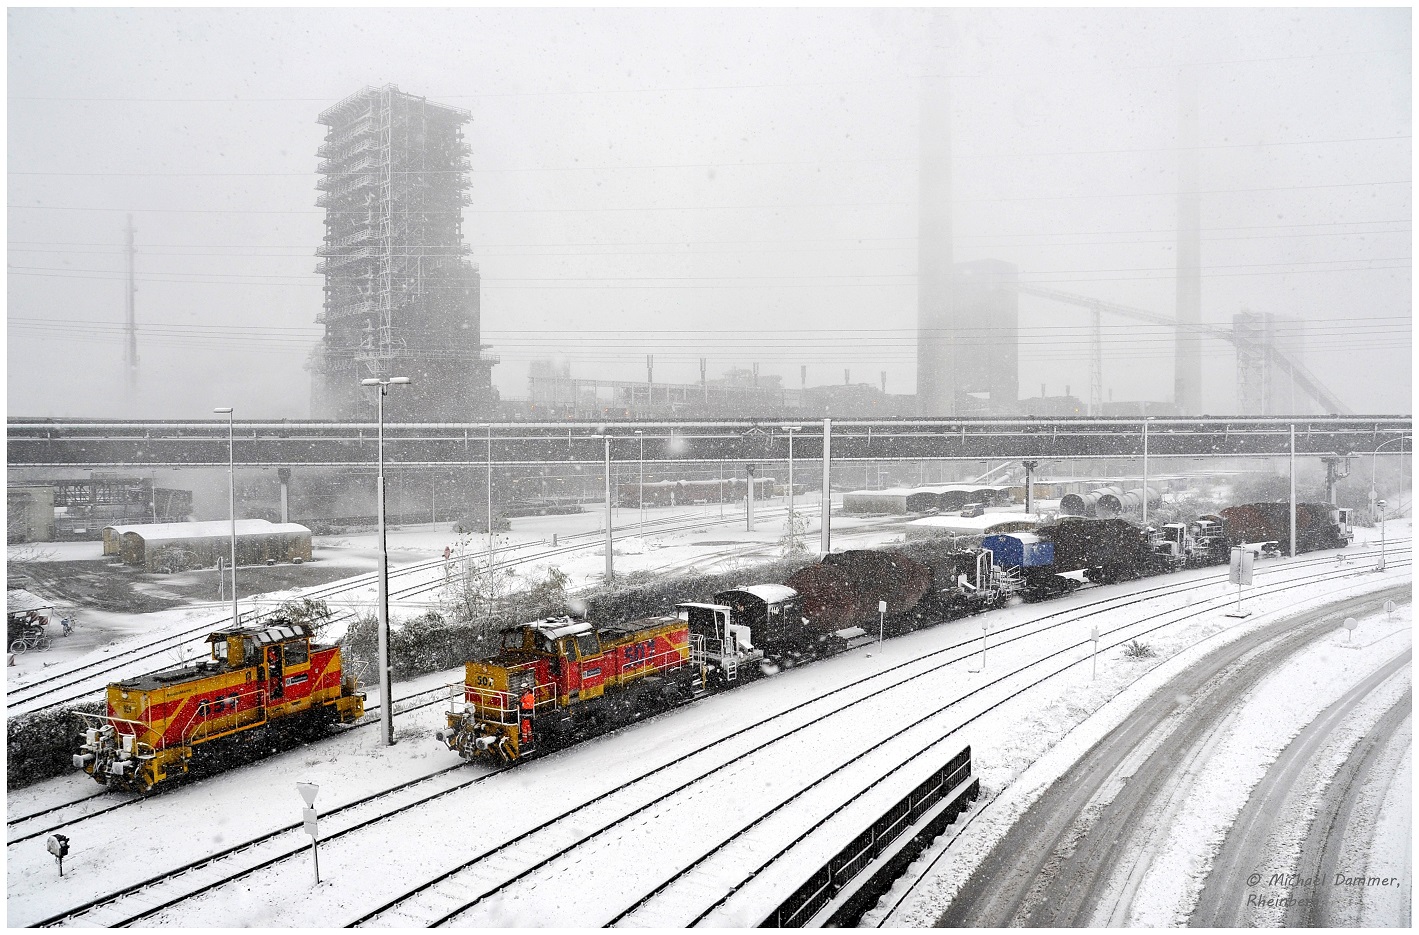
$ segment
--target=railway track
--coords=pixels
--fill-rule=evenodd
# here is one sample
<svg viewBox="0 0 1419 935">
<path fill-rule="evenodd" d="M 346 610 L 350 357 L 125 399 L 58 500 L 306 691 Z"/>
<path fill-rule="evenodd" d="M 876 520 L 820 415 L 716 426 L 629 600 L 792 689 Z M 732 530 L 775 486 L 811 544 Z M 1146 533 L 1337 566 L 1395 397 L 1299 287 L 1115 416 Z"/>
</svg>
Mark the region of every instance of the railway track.
<svg viewBox="0 0 1419 935">
<path fill-rule="evenodd" d="M 621 802 L 623 814 L 592 823 L 597 828 L 590 835 L 581 835 L 588 840 L 604 837 L 608 829 L 619 827 L 642 811 L 623 808 L 626 795 L 637 795 L 663 802 L 687 785 L 711 781 L 756 751 L 784 741 L 843 710 L 890 696 L 891 690 L 916 679 L 929 677 L 974 656 L 977 639 L 971 636 L 854 684 L 836 688 L 762 720 L 742 730 L 737 730 L 704 745 L 676 760 L 656 768 L 591 802 L 581 804 L 550 821 L 502 844 L 499 848 L 512 848 L 535 837 L 541 853 L 546 854 L 546 842 L 571 824 L 585 826 L 597 801 L 603 810 L 616 811 L 613 802 Z M 101 924 L 123 924 L 145 920 L 207 888 L 222 886 L 287 857 L 302 853 L 307 841 L 302 838 L 294 842 L 285 854 L 263 851 L 260 861 L 244 860 L 218 875 L 204 870 L 200 887 L 181 886 L 174 890 L 167 880 L 176 873 L 187 874 L 196 866 L 208 867 L 227 858 L 228 854 L 294 829 L 293 825 L 186 866 L 166 875 L 143 881 L 137 887 L 149 889 L 150 896 L 142 901 L 145 908 L 130 914 L 114 915 L 112 911 L 83 920 Z M 1093 615 L 1165 594 L 1181 595 L 1200 588 L 1215 589 L 1220 574 L 1187 582 L 1174 582 L 1130 594 L 1107 598 L 1086 608 L 1062 609 L 998 630 L 994 645 L 1061 631 L 1065 626 Z M 459 878 L 471 868 L 470 864 L 458 867 L 436 880 L 426 882 L 419 889 L 362 917 L 359 921 L 370 921 L 379 915 L 398 910 L 402 916 L 409 911 L 409 900 L 430 889 L 438 889 L 441 883 Z M 135 890 L 131 888 L 42 921 L 46 925 L 64 921 L 103 905 L 109 906 Z M 664 901 L 658 894 L 675 886 L 675 880 L 695 871 L 693 864 L 659 888 L 652 887 L 641 902 L 624 908 L 621 918 L 635 912 L 638 918 L 649 901 Z M 362 827 L 410 810 L 430 800 L 463 787 L 456 786 L 438 794 L 393 808 L 358 825 Z M 733 757 L 718 756 L 709 765 L 697 767 L 690 761 L 714 751 L 724 752 L 748 742 L 753 749 L 741 750 Z M 1030 664 L 1036 666 L 1061 655 L 1079 651 L 1088 641 L 1071 639 L 1049 655 Z M 1149 632 L 1201 613 L 1215 612 L 1215 606 L 1203 610 L 1171 615 L 1166 621 L 1141 631 Z M 538 870 L 534 868 L 494 886 L 497 893 L 504 893 Z M 541 860 L 540 866 L 546 867 L 560 855 L 568 856 L 583 842 L 552 849 L 553 858 Z M 434 922 L 451 919 L 468 911 L 476 902 L 453 907 L 453 914 L 433 913 Z M 1286 566 L 1291 570 L 1303 572 L 1315 566 L 1333 564 L 1325 558 Z M 1140 635 L 1138 623 L 1116 629 L 1129 631 L 1116 640 L 1119 644 Z M 154 901 L 150 895 L 154 887 L 161 887 L 164 893 L 182 891 L 185 895 L 165 896 Z M 359 829 L 352 826 L 337 829 L 338 834 L 323 834 L 321 839 L 327 841 Z M 1060 668 L 1045 675 L 1042 679 L 1077 664 L 1086 654 L 1077 659 L 1071 658 Z M 1027 666 L 1016 672 L 1003 675 L 990 684 L 996 685 L 1015 677 Z M 1343 577 L 1357 574 L 1354 569 L 1328 573 L 1327 577 Z M 735 833 L 737 838 L 745 835 L 768 816 Z M 1269 586 L 1273 589 L 1297 587 L 1297 583 L 1288 581 Z M 426 907 L 418 917 L 428 923 L 430 913 Z M 380 793 L 360 801 L 364 802 L 385 797 L 389 793 Z M 963 698 L 943 707 L 942 711 L 968 700 Z M 490 855 L 480 855 L 474 862 L 483 861 L 485 867 Z M 966 698 L 973 697 L 988 686 L 982 686 Z M 919 723 L 925 722 L 940 711 L 925 716 Z M 765 734 L 755 747 L 753 741 L 760 734 Z M 716 853 L 727 846 L 727 842 L 715 848 Z M 667 783 L 672 787 L 656 795 Z M 697 863 L 710 859 L 707 853 Z M 672 773 L 680 779 L 671 783 Z M 917 759 L 909 756 L 903 763 Z"/>
<path fill-rule="evenodd" d="M 861 697 L 837 701 L 830 711 L 814 712 L 806 705 L 794 710 L 808 716 L 806 723 L 774 732 L 745 751 L 690 770 L 691 775 L 657 782 L 652 793 L 626 797 L 626 793 L 655 774 L 647 773 L 557 818 L 578 828 L 594 827 L 559 847 L 557 822 L 547 823 L 487 851 L 355 920 L 357 925 L 375 921 L 387 925 L 483 925 L 505 920 L 511 904 L 533 905 L 532 890 L 575 863 L 593 867 L 614 861 L 614 834 L 634 822 L 638 841 L 660 827 L 720 828 L 726 815 L 715 821 L 715 795 L 701 786 L 718 782 L 722 796 L 766 769 L 753 769 L 752 758 L 769 747 L 821 729 L 828 719 L 852 708 L 856 722 L 885 723 L 892 713 L 893 690 L 916 680 L 940 675 L 976 653 L 957 644 L 948 658 L 934 659 L 920 671 L 893 670 L 887 684 L 868 685 L 875 676 L 852 688 L 869 688 Z M 1011 699 L 1088 658 L 1089 638 L 1072 642 L 928 712 L 883 741 L 875 738 L 858 748 L 844 749 L 839 763 L 684 864 L 623 909 L 602 918 L 595 915 L 593 896 L 577 901 L 582 924 L 684 927 L 702 922 L 795 846 L 895 774 L 910 773 L 909 788 L 940 764 L 924 758 L 969 725 Z M 751 861 L 776 839 L 763 831 L 773 823 L 802 822 L 806 795 L 835 784 L 831 799 L 844 802 L 756 866 Z M 1218 609 L 1209 605 L 1203 609 L 1165 614 L 1165 622 L 1140 621 L 1104 633 L 1107 649 Z M 933 719 L 980 698 L 988 701 L 958 725 L 923 745 L 913 732 L 930 730 Z M 1135 598 L 1109 606 L 1086 609 L 1044 628 L 1017 625 L 1023 630 L 996 644 L 1015 642 L 1149 598 Z M 747 866 L 755 868 L 694 916 L 682 911 L 701 897 L 707 880 L 721 880 Z M 805 748 L 820 750 L 846 746 L 830 728 L 825 735 L 803 741 Z M 623 898 L 632 881 L 621 877 L 626 885 L 616 887 L 586 886 L 587 891 Z M 739 915 L 717 919 L 715 924 L 752 925 L 760 921 Z M 678 857 L 686 852 L 671 839 L 657 852 Z M 1063 657 L 1063 663 L 1027 680 L 1020 676 Z M 500 915 L 478 914 L 478 909 L 495 901 Z M 1269 589 L 1278 592 L 1299 585 L 1285 582 Z M 696 817 L 697 802 L 710 807 Z M 1347 577 L 1349 572 L 1331 572 L 1330 577 Z M 608 808 L 615 817 L 599 817 Z M 796 809 L 800 814 L 780 821 Z"/>
<path fill-rule="evenodd" d="M 131 665 L 177 649 L 230 623 L 231 615 L 227 614 L 135 646 L 129 647 L 100 660 L 95 660 L 16 687 L 7 694 L 7 707 L 20 713 L 31 713 L 76 703 L 101 691 L 104 684 L 93 684 L 94 680 L 109 676 Z M 389 572 L 392 580 L 435 571 L 434 579 L 391 589 L 390 600 L 395 601 L 435 592 L 447 586 L 441 574 L 445 566 L 444 560 L 439 558 L 406 566 Z M 590 548 L 602 543 L 604 532 L 575 533 L 569 539 L 589 539 L 582 542 L 573 542 L 495 563 L 494 569 L 504 569 L 538 562 Z M 623 534 L 630 531 L 671 533 L 742 521 L 742 516 L 722 519 L 695 516 L 688 523 L 685 517 L 671 517 L 620 528 Z M 297 599 L 324 600 L 351 593 L 371 585 L 375 580 L 375 573 L 368 573 L 299 592 Z M 336 623 L 357 617 L 355 611 L 337 609 L 333 618 Z M 486 551 L 460 556 L 459 561 L 466 563 L 485 556 Z M 526 544 L 493 550 L 504 554 L 528 548 Z M 780 511 L 767 509 L 761 517 L 770 518 Z M 255 616 L 258 621 L 269 616 L 270 611 Z M 35 704 L 42 698 L 48 698 L 43 704 Z"/>
</svg>

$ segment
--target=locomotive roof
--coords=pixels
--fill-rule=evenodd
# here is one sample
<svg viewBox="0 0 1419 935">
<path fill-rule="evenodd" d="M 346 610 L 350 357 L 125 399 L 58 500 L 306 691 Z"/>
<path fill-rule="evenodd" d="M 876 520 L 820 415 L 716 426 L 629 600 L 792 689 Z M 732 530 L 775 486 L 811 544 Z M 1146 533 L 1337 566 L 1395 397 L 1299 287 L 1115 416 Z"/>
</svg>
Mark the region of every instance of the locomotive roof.
<svg viewBox="0 0 1419 935">
<path fill-rule="evenodd" d="M 794 589 L 780 584 L 757 584 L 737 587 L 731 590 L 723 592 L 716 596 L 721 596 L 732 593 L 745 593 L 757 598 L 768 604 L 775 604 L 798 597 L 798 592 Z"/>
<path fill-rule="evenodd" d="M 549 640 L 555 640 L 562 637 L 576 635 L 591 632 L 593 628 L 587 621 L 567 616 L 547 618 L 528 625 Z"/>
<path fill-rule="evenodd" d="M 172 686 L 182 683 L 208 677 L 229 668 L 224 664 L 205 659 L 194 664 L 146 674 L 114 683 L 123 691 L 150 691 Z"/>
<path fill-rule="evenodd" d="M 241 636 L 251 638 L 254 645 L 260 646 L 297 638 L 307 638 L 313 635 L 310 626 L 304 623 L 288 623 L 275 626 L 262 628 L 254 627 L 221 631 L 209 635 L 208 642 L 217 642 L 226 640 L 230 636 Z"/>
</svg>

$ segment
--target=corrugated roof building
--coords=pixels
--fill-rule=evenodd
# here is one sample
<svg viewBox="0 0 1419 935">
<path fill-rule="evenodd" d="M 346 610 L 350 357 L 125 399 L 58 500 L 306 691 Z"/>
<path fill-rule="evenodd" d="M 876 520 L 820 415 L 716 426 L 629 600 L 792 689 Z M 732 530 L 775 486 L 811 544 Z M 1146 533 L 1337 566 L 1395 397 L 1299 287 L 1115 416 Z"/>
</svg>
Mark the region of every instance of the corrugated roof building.
<svg viewBox="0 0 1419 935">
<path fill-rule="evenodd" d="M 230 555 L 231 525 L 230 520 L 187 523 L 146 524 L 110 526 L 103 530 L 104 555 L 118 555 L 125 564 L 140 565 L 150 570 L 180 570 L 191 568 L 212 567 Z M 238 565 L 265 564 L 269 562 L 303 562 L 312 559 L 311 531 L 306 527 L 294 523 L 276 524 L 259 518 L 236 521 L 236 549 Z"/>
</svg>

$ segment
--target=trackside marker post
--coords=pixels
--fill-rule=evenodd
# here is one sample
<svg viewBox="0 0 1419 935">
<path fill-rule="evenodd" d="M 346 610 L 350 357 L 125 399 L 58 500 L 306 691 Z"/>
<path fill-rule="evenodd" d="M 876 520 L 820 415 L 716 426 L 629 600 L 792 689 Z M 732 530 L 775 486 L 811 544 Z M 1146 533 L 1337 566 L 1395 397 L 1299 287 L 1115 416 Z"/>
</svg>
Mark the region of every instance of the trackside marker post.
<svg viewBox="0 0 1419 935">
<path fill-rule="evenodd" d="M 317 884 L 321 883 L 318 862 L 318 836 L 317 815 L 314 805 L 319 789 L 317 784 L 309 782 L 298 782 L 296 786 L 299 793 L 307 806 L 303 811 L 304 829 L 312 838 L 312 850 L 316 880 Z"/>
<path fill-rule="evenodd" d="M 884 600 L 879 600 L 878 604 L 879 616 L 879 648 L 884 640 L 884 630 L 885 612 L 887 608 L 887 602 Z"/>
<path fill-rule="evenodd" d="M 1354 631 L 1358 625 L 1357 619 L 1350 617 L 1350 618 L 1346 618 L 1343 625 L 1347 630 L 1347 642 L 1350 641 Z"/>
<path fill-rule="evenodd" d="M 1236 618 L 1244 618 L 1250 615 L 1249 611 L 1242 611 L 1242 585 L 1252 585 L 1252 576 L 1254 556 L 1251 550 L 1239 546 L 1232 548 L 1231 552 L 1229 572 L 1229 582 L 1237 585 L 1237 606 L 1233 612 L 1229 612 L 1226 616 Z"/>
<path fill-rule="evenodd" d="M 1096 679 L 1097 669 L 1097 651 L 1100 634 L 1097 625 L 1091 627 L 1091 639 L 1093 643 L 1091 680 Z"/>
</svg>

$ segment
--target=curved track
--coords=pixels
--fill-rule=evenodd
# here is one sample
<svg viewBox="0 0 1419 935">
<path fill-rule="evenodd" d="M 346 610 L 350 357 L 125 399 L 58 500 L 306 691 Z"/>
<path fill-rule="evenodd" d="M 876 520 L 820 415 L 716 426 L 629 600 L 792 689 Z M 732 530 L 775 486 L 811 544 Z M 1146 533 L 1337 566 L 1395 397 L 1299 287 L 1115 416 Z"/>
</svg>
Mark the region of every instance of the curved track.
<svg viewBox="0 0 1419 935">
<path fill-rule="evenodd" d="M 1146 841 L 1140 851 L 1135 834 L 1147 814 L 1161 815 L 1156 824 L 1167 822 L 1173 788 L 1204 762 L 1242 698 L 1282 663 L 1317 639 L 1333 633 L 1337 616 L 1379 606 L 1386 597 L 1406 598 L 1407 586 L 1324 608 L 1261 628 L 1217 650 L 1157 691 L 1032 805 L 978 867 L 937 924 L 944 926 L 1086 925 L 1105 917 L 1120 925 L 1150 851 Z M 1122 889 L 1110 885 L 1111 869 L 1133 866 Z M 1408 651 L 1390 661 L 1380 681 L 1408 663 Z M 1107 791 L 1115 793 L 1102 808 L 1091 804 Z"/>
</svg>

